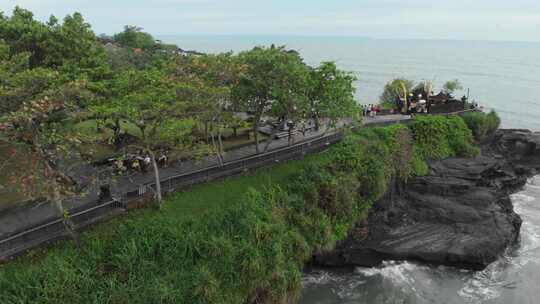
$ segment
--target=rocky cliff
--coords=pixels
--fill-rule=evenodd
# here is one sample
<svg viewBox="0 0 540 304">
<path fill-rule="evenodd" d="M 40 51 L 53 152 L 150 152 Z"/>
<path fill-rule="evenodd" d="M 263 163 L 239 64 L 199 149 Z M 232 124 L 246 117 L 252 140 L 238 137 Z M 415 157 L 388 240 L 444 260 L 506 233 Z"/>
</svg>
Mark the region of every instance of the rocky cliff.
<svg viewBox="0 0 540 304">
<path fill-rule="evenodd" d="M 540 172 L 540 134 L 524 130 L 500 130 L 483 144 L 481 156 L 471 159 L 455 158 L 431 162 L 429 175 L 412 179 L 405 185 L 397 185 L 372 208 L 366 221 L 358 224 L 345 240 L 338 244 L 334 251 L 321 254 L 314 257 L 314 263 L 323 266 L 375 266 L 383 260 L 415 260 L 438 265 L 448 265 L 472 269 L 482 269 L 495 260 L 511 245 L 518 239 L 522 219 L 514 211 L 509 195 L 522 187 L 529 177 Z"/>
</svg>

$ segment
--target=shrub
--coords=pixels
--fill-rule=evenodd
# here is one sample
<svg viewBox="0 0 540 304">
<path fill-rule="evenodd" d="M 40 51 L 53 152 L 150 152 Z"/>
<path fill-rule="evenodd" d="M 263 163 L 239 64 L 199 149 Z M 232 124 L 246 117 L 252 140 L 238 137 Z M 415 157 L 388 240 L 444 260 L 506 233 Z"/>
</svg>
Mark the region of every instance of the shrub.
<svg viewBox="0 0 540 304">
<path fill-rule="evenodd" d="M 467 126 L 465 122 L 461 117 L 457 116 L 450 116 L 446 118 L 447 128 L 447 139 L 452 155 L 471 157 L 479 154 L 479 149 L 472 145 L 473 140 L 473 136 L 471 130 Z"/>
<path fill-rule="evenodd" d="M 442 159 L 454 156 L 471 156 L 477 154 L 479 151 L 472 146 L 472 133 L 461 117 L 455 116 L 444 117 L 442 116 L 423 116 L 416 119 L 410 126 L 412 132 L 414 136 L 415 144 L 421 156 L 427 159 Z"/>
<path fill-rule="evenodd" d="M 488 115 L 482 112 L 470 112 L 463 115 L 463 118 L 468 127 L 472 132 L 476 140 L 480 141 L 484 139 L 495 132 L 499 128 L 500 124 L 500 119 L 495 111 L 491 111 Z"/>
<path fill-rule="evenodd" d="M 410 127 L 414 137 L 415 142 L 418 148 L 419 153 L 425 158 L 435 158 L 440 159 L 448 157 L 452 155 L 452 152 L 448 143 L 447 138 L 448 128 L 445 117 L 435 116 L 424 116 L 420 117 L 417 117 Z"/>
</svg>

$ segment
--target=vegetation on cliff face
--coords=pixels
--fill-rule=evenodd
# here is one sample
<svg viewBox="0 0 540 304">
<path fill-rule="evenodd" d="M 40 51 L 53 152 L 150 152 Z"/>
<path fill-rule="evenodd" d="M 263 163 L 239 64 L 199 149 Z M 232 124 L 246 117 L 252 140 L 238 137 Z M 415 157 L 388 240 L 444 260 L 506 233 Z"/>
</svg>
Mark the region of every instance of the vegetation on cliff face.
<svg viewBox="0 0 540 304">
<path fill-rule="evenodd" d="M 480 152 L 477 148 L 472 146 L 473 140 L 472 130 L 468 128 L 464 121 L 461 117 L 455 116 L 444 117 L 442 116 L 423 116 L 416 118 L 411 126 L 411 130 L 414 136 L 420 152 L 425 158 L 436 158 L 440 159 L 455 156 L 475 156 Z"/>
<path fill-rule="evenodd" d="M 480 141 L 492 134 L 497 130 L 501 123 L 500 119 L 495 111 L 492 111 L 488 114 L 477 112 L 470 112 L 463 115 L 463 118 L 468 127 L 473 131 L 473 134 L 476 140 Z"/>
<path fill-rule="evenodd" d="M 0 303 L 255 303 L 259 302 L 282 303 L 301 286 L 302 267 L 314 253 L 331 249 L 337 241 L 343 239 L 355 223 L 364 218 L 371 205 L 386 192 L 391 181 L 405 180 L 411 176 L 425 174 L 427 167 L 424 159 L 450 156 L 471 150 L 471 132 L 460 117 L 426 117 L 409 126 L 397 125 L 382 128 L 362 129 L 346 136 L 345 140 L 323 153 L 251 176 L 232 178 L 223 183 L 204 185 L 194 188 L 195 193 L 185 192 L 165 202 L 164 212 L 142 211 L 100 226 L 96 231 L 84 235 L 84 245 L 79 252 L 69 243 L 58 244 L 45 255 L 35 254 L 0 268 Z M 429 132 L 438 140 L 432 140 L 421 132 Z M 211 204 L 202 212 L 199 205 Z M 275 180 L 264 180 L 275 175 Z"/>
</svg>

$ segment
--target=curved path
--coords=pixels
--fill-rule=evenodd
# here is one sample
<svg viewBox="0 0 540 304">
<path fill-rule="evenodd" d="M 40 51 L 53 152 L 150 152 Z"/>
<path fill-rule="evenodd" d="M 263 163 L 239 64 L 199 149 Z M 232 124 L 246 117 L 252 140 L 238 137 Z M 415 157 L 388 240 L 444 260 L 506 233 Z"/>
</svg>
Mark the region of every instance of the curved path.
<svg viewBox="0 0 540 304">
<path fill-rule="evenodd" d="M 14 207 L 0 212 L 0 260 L 5 259 L 52 240 L 60 238 L 65 236 L 65 231 L 54 207 L 48 203 L 34 203 Z M 122 211 L 125 205 L 117 200 L 111 201 L 100 201 L 97 190 L 95 189 L 83 196 L 71 198 L 64 203 L 72 216 L 79 218 L 77 223 L 78 227 L 85 227 L 108 216 L 112 213 Z M 249 161 L 264 157 L 271 161 L 260 161 L 248 167 L 250 168 L 260 167 L 273 162 L 268 156 L 280 153 L 282 159 L 288 159 L 286 154 L 297 155 L 299 151 L 294 150 L 289 144 L 288 138 L 281 138 L 272 141 L 266 154 L 256 154 L 255 144 L 229 151 L 224 156 L 224 163 L 234 167 L 244 160 Z M 226 171 L 223 167 L 223 174 L 219 174 L 221 168 L 217 168 L 217 161 L 215 156 L 209 156 L 200 161 L 189 161 L 174 165 L 160 170 L 161 180 L 165 182 L 178 178 L 188 179 L 193 178 L 192 183 L 205 182 L 208 178 L 198 178 L 196 173 L 213 170 L 215 175 L 226 176 L 237 170 Z M 118 177 L 112 189 L 113 197 L 122 198 L 126 201 L 132 200 L 144 195 L 148 186 L 154 183 L 153 173 Z M 329 142 L 336 142 L 341 134 L 337 131 L 326 131 L 321 130 L 295 135 L 293 142 L 300 148 L 315 142 L 320 145 L 321 141 L 327 141 L 325 145 L 319 148 L 308 149 L 303 153 L 325 149 Z M 411 121 L 411 117 L 407 115 L 387 115 L 374 117 L 364 117 L 362 124 L 366 126 L 377 126 Z M 348 125 L 351 121 L 342 121 L 338 127 Z M 261 152 L 267 143 L 260 143 Z M 126 193 L 135 195 L 126 197 Z"/>
</svg>

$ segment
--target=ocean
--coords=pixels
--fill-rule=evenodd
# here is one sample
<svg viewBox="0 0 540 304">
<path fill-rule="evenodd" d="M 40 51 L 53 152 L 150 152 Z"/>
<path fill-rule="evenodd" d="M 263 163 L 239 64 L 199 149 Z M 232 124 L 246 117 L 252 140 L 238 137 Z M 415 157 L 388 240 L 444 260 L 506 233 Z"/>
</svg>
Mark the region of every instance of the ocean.
<svg viewBox="0 0 540 304">
<path fill-rule="evenodd" d="M 234 36 L 161 36 L 163 41 L 177 44 L 184 49 L 214 53 L 219 52 L 247 50 L 255 46 L 277 44 L 298 50 L 309 65 L 316 65 L 323 61 L 335 61 L 339 67 L 356 75 L 357 101 L 364 104 L 376 103 L 385 83 L 396 77 L 405 77 L 416 81 L 429 80 L 438 88 L 447 80 L 459 79 L 466 89 L 456 95 L 462 96 L 469 89 L 470 97 L 486 108 L 496 110 L 502 118 L 502 128 L 523 128 L 540 131 L 540 43 L 418 40 L 384 40 L 353 37 Z M 380 268 L 357 268 L 353 270 L 312 270 L 305 274 L 300 304 L 404 303 L 419 304 L 425 303 L 448 304 L 477 303 L 502 304 L 510 303 L 525 304 L 540 303 L 540 196 L 540 176 L 536 176 L 521 192 L 512 195 L 515 210 L 523 219 L 520 242 L 496 262 L 483 271 L 468 271 L 447 267 L 435 267 L 409 262 L 386 261 Z"/>
</svg>

